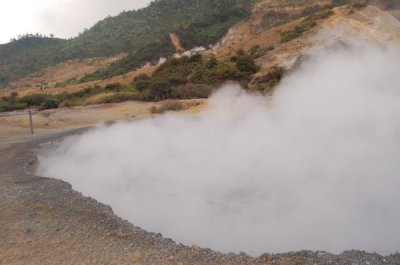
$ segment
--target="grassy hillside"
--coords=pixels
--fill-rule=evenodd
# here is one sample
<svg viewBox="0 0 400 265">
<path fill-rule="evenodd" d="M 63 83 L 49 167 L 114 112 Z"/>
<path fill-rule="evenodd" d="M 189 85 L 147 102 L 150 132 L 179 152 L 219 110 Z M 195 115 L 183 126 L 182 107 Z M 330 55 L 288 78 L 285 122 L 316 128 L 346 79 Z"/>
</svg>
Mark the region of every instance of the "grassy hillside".
<svg viewBox="0 0 400 265">
<path fill-rule="evenodd" d="M 32 72 L 43 68 L 51 64 L 60 62 L 56 52 L 57 48 L 65 42 L 65 40 L 35 36 L 28 36 L 4 45 L 0 45 L 0 87 L 7 84 L 10 81 L 32 73 Z"/>
<path fill-rule="evenodd" d="M 170 55 L 174 52 L 174 48 L 169 39 L 169 33 L 174 32 L 178 34 L 184 48 L 191 48 L 195 46 L 212 44 L 222 37 L 231 26 L 248 16 L 251 5 L 257 0 L 155 0 L 146 8 L 140 10 L 124 12 L 115 17 L 109 17 L 99 22 L 90 29 L 71 40 L 63 40 L 50 38 L 28 37 L 0 46 L 0 87 L 5 85 L 9 82 L 36 72 L 48 66 L 71 59 L 108 56 L 124 52 L 130 53 L 128 57 L 112 66 L 106 70 L 87 77 L 88 80 L 107 77 L 123 73 L 140 66 L 148 61 L 152 62 L 161 57 Z"/>
</svg>

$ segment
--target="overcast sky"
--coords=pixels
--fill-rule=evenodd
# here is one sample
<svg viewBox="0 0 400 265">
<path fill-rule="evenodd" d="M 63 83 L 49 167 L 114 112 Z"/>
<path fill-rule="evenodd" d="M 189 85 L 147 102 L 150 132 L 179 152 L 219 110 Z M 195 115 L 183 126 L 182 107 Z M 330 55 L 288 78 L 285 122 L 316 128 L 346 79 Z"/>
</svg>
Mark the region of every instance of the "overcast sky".
<svg viewBox="0 0 400 265">
<path fill-rule="evenodd" d="M 57 37 L 65 38 L 74 37 L 85 28 L 89 28 L 94 25 L 97 21 L 104 18 L 109 15 L 116 15 L 125 10 L 129 10 L 141 8 L 147 6 L 152 0 L 42 0 L 38 1 L 30 0 L 0 0 L 0 43 L 6 43 L 12 38 L 20 34 L 33 33 L 37 32 L 48 35 L 53 34 Z"/>
</svg>

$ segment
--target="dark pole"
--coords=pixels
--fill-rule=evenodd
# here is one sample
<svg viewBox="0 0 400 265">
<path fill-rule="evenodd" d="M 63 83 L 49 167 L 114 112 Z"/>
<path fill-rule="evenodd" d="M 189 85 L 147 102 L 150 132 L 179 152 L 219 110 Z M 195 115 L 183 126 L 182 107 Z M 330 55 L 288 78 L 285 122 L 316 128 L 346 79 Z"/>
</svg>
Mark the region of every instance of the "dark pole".
<svg viewBox="0 0 400 265">
<path fill-rule="evenodd" d="M 31 134 L 33 135 L 34 134 L 33 123 L 32 118 L 32 114 L 31 110 L 29 110 L 29 114 L 30 126 Z"/>
</svg>

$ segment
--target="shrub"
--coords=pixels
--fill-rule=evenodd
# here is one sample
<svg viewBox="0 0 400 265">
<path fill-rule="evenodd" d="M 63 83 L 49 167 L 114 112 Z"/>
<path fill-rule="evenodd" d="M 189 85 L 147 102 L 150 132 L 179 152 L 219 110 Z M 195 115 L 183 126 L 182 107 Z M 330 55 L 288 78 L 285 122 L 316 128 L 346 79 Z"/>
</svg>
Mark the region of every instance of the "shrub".
<svg viewBox="0 0 400 265">
<path fill-rule="evenodd" d="M 117 103 L 134 100 L 138 100 L 138 98 L 135 94 L 131 93 L 128 93 L 120 92 L 109 96 L 105 96 L 105 97 L 99 100 L 100 105 L 101 104 L 108 103 Z"/>
<path fill-rule="evenodd" d="M 210 85 L 194 84 L 185 84 L 187 85 L 183 85 L 171 88 L 171 98 L 178 99 L 186 99 L 203 98 L 207 98 L 211 95 L 212 91 L 212 86 Z"/>
<path fill-rule="evenodd" d="M 120 83 L 116 82 L 116 83 L 107 84 L 105 87 L 105 90 L 108 91 L 120 91 L 122 89 L 122 85 Z"/>
<path fill-rule="evenodd" d="M 45 98 L 40 107 L 41 110 L 49 109 L 53 109 L 58 108 L 60 102 L 56 98 L 51 97 Z"/>
<path fill-rule="evenodd" d="M 218 61 L 215 56 L 211 56 L 209 60 L 206 62 L 206 66 L 208 69 L 212 69 L 216 67 L 218 65 Z"/>
<path fill-rule="evenodd" d="M 57 96 L 38 94 L 32 94 L 23 97 L 18 100 L 19 102 L 20 103 L 28 107 L 38 107 L 41 109 L 49 109 L 58 108 L 59 104 L 61 100 Z"/>
<path fill-rule="evenodd" d="M 152 78 L 148 75 L 143 73 L 141 74 L 137 75 L 139 76 L 134 77 L 133 82 L 144 81 L 150 80 Z"/>
<path fill-rule="evenodd" d="M 30 94 L 32 95 L 27 95 L 21 98 L 20 97 L 20 102 L 25 103 L 28 107 L 35 106 L 41 106 L 43 102 L 44 102 L 47 96 L 42 94 Z"/>
<path fill-rule="evenodd" d="M 171 89 L 168 83 L 166 82 L 154 82 L 156 83 L 151 83 L 148 89 L 143 93 L 142 92 L 141 98 L 142 100 L 151 101 L 157 101 L 165 99 L 171 98 Z"/>
<path fill-rule="evenodd" d="M 172 75 L 174 76 L 170 76 L 167 80 L 168 83 L 172 86 L 181 85 L 179 84 L 184 84 L 186 83 L 186 79 L 184 77 L 177 75 Z"/>
<path fill-rule="evenodd" d="M 136 89 L 140 92 L 142 92 L 146 89 L 149 88 L 152 83 L 151 81 L 137 80 L 139 81 L 137 81 L 133 84 Z"/>
<path fill-rule="evenodd" d="M 239 56 L 236 63 L 236 66 L 239 71 L 248 75 L 251 75 L 257 72 L 258 71 L 258 67 L 255 63 L 254 59 L 250 56 L 249 55 L 245 55 L 243 56 Z"/>
<path fill-rule="evenodd" d="M 248 54 L 254 59 L 256 59 L 263 56 L 269 51 L 273 50 L 275 48 L 272 45 L 267 47 L 263 48 L 258 45 L 254 45 L 249 49 Z"/>
<path fill-rule="evenodd" d="M 277 85 L 278 85 L 286 71 L 286 69 L 282 67 L 278 66 L 274 66 L 269 73 L 264 76 L 260 77 L 255 80 L 256 86 L 258 90 L 262 90 L 266 92 L 271 92 L 273 88 Z"/>
</svg>

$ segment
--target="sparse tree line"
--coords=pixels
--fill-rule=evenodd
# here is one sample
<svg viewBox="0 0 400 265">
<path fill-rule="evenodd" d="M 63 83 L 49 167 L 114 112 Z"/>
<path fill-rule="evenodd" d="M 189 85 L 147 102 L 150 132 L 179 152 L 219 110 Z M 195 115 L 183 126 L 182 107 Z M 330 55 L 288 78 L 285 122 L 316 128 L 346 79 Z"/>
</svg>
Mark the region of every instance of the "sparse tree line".
<svg viewBox="0 0 400 265">
<path fill-rule="evenodd" d="M 10 42 L 15 42 L 22 39 L 35 38 L 40 38 L 45 39 L 49 38 L 53 39 L 55 37 L 54 34 L 49 34 L 48 36 L 45 34 L 38 33 L 34 34 L 28 33 L 27 34 L 19 35 L 18 34 L 16 38 L 12 38 L 11 37 Z"/>
</svg>

